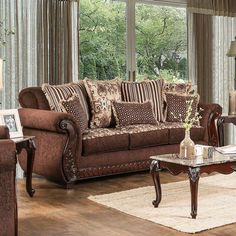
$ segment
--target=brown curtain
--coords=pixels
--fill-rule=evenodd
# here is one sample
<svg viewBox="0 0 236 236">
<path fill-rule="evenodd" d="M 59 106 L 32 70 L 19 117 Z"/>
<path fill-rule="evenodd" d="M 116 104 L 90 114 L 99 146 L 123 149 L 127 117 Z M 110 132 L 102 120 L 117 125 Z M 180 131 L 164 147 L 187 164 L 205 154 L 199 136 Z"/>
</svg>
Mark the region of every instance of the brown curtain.
<svg viewBox="0 0 236 236">
<path fill-rule="evenodd" d="M 200 94 L 201 100 L 207 103 L 213 101 L 212 93 L 213 93 L 209 86 L 213 84 L 212 63 L 213 48 L 212 43 L 212 18 L 210 15 L 198 14 L 192 14 L 191 23 L 191 28 L 192 36 L 190 39 L 189 44 L 191 52 L 190 56 L 191 58 L 190 78 L 194 78 L 194 84 L 196 84 L 198 93 Z"/>
<path fill-rule="evenodd" d="M 236 1 L 234 0 L 188 0 L 188 10 L 194 13 L 207 14 L 211 15 L 226 16 L 236 16 Z"/>
<path fill-rule="evenodd" d="M 197 90 L 200 95 L 203 102 L 221 102 L 218 98 L 224 97 L 216 88 L 217 84 L 219 87 L 219 81 L 217 81 L 217 76 L 221 78 L 222 81 L 230 81 L 229 73 L 223 73 L 223 75 L 219 76 L 220 72 L 219 70 L 230 67 L 231 61 L 226 57 L 226 52 L 231 40 L 233 40 L 234 36 L 232 36 L 233 30 L 233 23 L 229 20 L 234 18 L 230 16 L 236 15 L 236 0 L 188 0 L 189 26 L 189 73 L 190 77 L 197 86 Z M 229 88 L 226 89 L 226 85 L 222 83 L 222 88 L 227 94 Z M 228 87 L 230 87 L 231 81 L 229 83 Z M 224 34 L 224 38 L 220 36 Z M 220 67 L 224 64 L 224 68 Z M 216 90 L 218 95 L 216 97 Z"/>
<path fill-rule="evenodd" d="M 73 56 L 72 52 L 73 48 L 72 21 L 72 4 L 76 1 L 70 0 L 40 0 L 38 4 L 38 21 L 37 25 L 38 29 L 38 75 L 41 75 L 40 81 L 41 83 L 46 82 L 52 84 L 60 84 L 70 82 L 74 79 L 72 78 L 73 64 Z"/>
</svg>

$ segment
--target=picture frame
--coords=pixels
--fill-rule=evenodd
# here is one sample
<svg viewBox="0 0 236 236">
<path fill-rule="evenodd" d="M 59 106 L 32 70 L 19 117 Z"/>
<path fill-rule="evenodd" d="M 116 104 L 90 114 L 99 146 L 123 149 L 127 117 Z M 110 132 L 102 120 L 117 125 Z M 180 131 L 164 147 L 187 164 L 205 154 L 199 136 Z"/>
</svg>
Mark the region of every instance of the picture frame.
<svg viewBox="0 0 236 236">
<path fill-rule="evenodd" d="M 18 111 L 17 109 L 8 109 L 4 110 L 0 110 L 0 123 L 1 125 L 5 125 L 7 126 L 9 130 L 10 138 L 16 138 L 23 137 L 22 127 L 21 124 Z"/>
</svg>

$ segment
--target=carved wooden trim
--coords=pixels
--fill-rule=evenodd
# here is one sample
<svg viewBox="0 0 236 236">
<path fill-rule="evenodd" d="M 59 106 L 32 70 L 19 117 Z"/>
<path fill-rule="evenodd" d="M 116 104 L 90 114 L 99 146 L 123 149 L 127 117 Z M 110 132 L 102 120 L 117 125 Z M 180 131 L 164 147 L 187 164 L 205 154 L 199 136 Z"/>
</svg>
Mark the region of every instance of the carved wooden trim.
<svg viewBox="0 0 236 236">
<path fill-rule="evenodd" d="M 215 122 L 215 121 L 222 113 L 222 109 L 220 105 L 215 104 L 215 109 L 210 113 L 208 121 L 208 144 L 214 146 L 218 146 L 219 144 L 219 139 L 217 129 Z"/>
<path fill-rule="evenodd" d="M 151 160 L 146 160 L 142 161 L 138 161 L 130 163 L 121 164 L 113 165 L 109 165 L 96 167 L 88 168 L 83 168 L 78 170 L 79 172 L 79 177 L 80 179 L 84 179 L 94 177 L 99 177 L 108 175 L 119 174 L 138 171 L 148 170 L 150 167 Z"/>
<path fill-rule="evenodd" d="M 198 182 L 198 180 L 200 176 L 200 168 L 198 167 L 195 168 L 189 167 L 189 170 L 188 175 L 190 180 L 195 183 L 197 180 Z"/>
<path fill-rule="evenodd" d="M 66 183 L 76 181 L 78 172 L 76 162 L 76 152 L 77 140 L 78 136 L 76 130 L 75 130 L 73 122 L 69 120 L 61 120 L 59 123 L 59 127 L 62 131 L 68 135 L 68 136 L 64 149 L 62 156 L 62 160 L 61 167 L 62 173 L 64 180 Z"/>
<path fill-rule="evenodd" d="M 160 171 L 161 170 L 159 165 L 159 161 L 157 160 L 153 160 L 150 165 L 150 171 L 151 173 L 155 171 Z"/>
</svg>

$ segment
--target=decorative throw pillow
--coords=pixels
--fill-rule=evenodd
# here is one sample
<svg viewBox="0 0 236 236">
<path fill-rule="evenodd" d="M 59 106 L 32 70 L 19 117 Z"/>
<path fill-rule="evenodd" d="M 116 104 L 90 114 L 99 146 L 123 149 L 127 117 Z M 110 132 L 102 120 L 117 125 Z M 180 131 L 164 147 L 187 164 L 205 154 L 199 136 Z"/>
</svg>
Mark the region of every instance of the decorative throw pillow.
<svg viewBox="0 0 236 236">
<path fill-rule="evenodd" d="M 80 127 L 80 130 L 82 134 L 88 127 L 88 121 L 86 113 L 81 103 L 81 99 L 76 95 L 73 95 L 72 97 L 67 100 L 64 100 L 60 101 L 61 108 L 63 111 L 68 113 L 72 115 L 74 118 L 78 127 Z"/>
<path fill-rule="evenodd" d="M 113 110 L 116 121 L 117 127 L 125 126 L 129 125 L 138 124 L 152 124 L 157 125 L 158 123 L 154 116 L 154 115 L 152 107 L 152 102 L 148 101 L 143 103 L 129 102 L 113 102 Z"/>
<path fill-rule="evenodd" d="M 186 117 L 187 113 L 188 106 L 187 101 L 191 101 L 192 99 L 192 111 L 190 117 L 191 118 L 193 118 L 197 112 L 199 100 L 199 96 L 198 94 L 194 95 L 177 93 L 166 93 L 167 111 L 167 117 L 166 121 L 171 122 L 180 122 L 181 120 L 184 121 Z"/>
<path fill-rule="evenodd" d="M 181 83 L 169 83 L 165 82 L 164 85 L 164 92 L 169 92 L 184 93 L 188 93 L 192 92 L 192 84 L 191 82 Z"/>
<path fill-rule="evenodd" d="M 130 102 L 135 102 L 142 103 L 149 100 L 152 104 L 155 117 L 157 121 L 164 121 L 163 110 L 164 102 L 162 94 L 163 92 L 163 87 L 164 81 L 162 80 L 144 80 L 146 81 L 136 82 L 125 82 L 125 81 L 121 83 L 121 92 L 122 90 L 123 101 Z"/>
<path fill-rule="evenodd" d="M 42 90 L 44 93 L 48 101 L 50 107 L 52 111 L 63 112 L 63 110 L 60 104 L 61 100 L 66 100 L 75 95 L 80 99 L 80 103 L 82 106 L 86 114 L 87 120 L 89 120 L 89 111 L 87 102 L 82 90 L 84 86 L 83 82 L 81 81 L 77 83 L 72 83 L 61 85 L 55 85 L 43 84 L 42 86 Z"/>
<path fill-rule="evenodd" d="M 166 93 L 169 92 L 178 93 L 189 94 L 193 94 L 194 92 L 194 90 L 192 88 L 192 84 L 191 82 L 179 83 L 171 82 L 169 83 L 165 82 L 164 85 L 163 93 L 164 105 L 163 113 L 164 115 L 164 120 L 166 120 L 167 116 L 167 110 L 166 97 Z"/>
<path fill-rule="evenodd" d="M 96 128 L 109 127 L 111 123 L 112 114 L 112 110 L 111 106 L 113 101 L 121 101 L 121 97 L 120 82 L 119 80 L 101 81 L 85 79 L 84 82 L 87 92 L 89 96 L 91 106 L 92 114 L 90 125 L 91 128 Z"/>
</svg>

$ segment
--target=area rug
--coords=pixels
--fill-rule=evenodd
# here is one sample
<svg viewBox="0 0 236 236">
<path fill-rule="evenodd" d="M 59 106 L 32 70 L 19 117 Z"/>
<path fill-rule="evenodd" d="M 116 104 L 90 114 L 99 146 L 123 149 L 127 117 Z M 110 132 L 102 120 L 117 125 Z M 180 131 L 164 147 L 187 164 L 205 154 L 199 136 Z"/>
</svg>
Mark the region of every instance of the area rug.
<svg viewBox="0 0 236 236">
<path fill-rule="evenodd" d="M 154 208 L 152 205 L 152 201 L 155 197 L 155 193 L 154 186 L 143 187 L 125 191 L 102 195 L 89 196 L 89 199 L 105 206 L 113 208 L 127 214 L 147 220 L 187 233 L 194 233 L 236 222 L 236 175 L 235 173 L 228 175 L 223 175 L 219 174 L 208 177 L 201 177 L 199 181 L 198 204 L 198 212 L 197 219 L 192 219 L 190 215 L 191 208 L 189 180 L 174 183 L 162 184 L 162 200 L 158 208 Z"/>
</svg>

